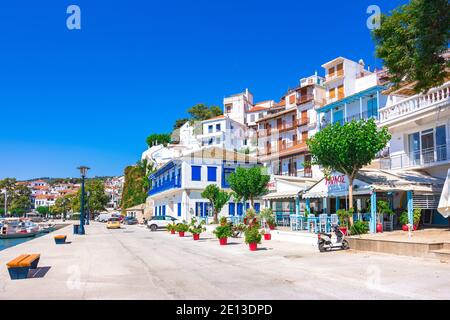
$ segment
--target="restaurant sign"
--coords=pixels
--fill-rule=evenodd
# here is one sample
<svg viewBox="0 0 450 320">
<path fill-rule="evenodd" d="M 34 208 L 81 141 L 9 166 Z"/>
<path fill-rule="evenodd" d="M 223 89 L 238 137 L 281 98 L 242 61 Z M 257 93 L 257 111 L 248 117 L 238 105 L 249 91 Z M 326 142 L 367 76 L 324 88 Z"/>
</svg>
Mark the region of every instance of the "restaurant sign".
<svg viewBox="0 0 450 320">
<path fill-rule="evenodd" d="M 334 173 L 329 176 L 325 177 L 325 184 L 327 188 L 329 193 L 336 192 L 344 192 L 348 191 L 348 185 L 349 187 L 348 181 L 346 175 L 338 173 Z"/>
</svg>

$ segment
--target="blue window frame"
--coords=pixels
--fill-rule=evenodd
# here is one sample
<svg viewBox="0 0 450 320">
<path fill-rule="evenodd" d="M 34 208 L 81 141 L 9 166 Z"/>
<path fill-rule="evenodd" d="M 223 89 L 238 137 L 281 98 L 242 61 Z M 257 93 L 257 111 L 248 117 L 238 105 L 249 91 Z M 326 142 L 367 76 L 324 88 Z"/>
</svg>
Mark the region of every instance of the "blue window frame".
<svg viewBox="0 0 450 320">
<path fill-rule="evenodd" d="M 221 124 L 216 124 L 216 132 L 222 131 L 221 130 Z"/>
<path fill-rule="evenodd" d="M 376 96 L 375 98 L 369 99 L 367 103 L 368 114 L 368 118 L 373 118 L 371 117 L 378 118 L 378 108 L 377 104 L 378 104 Z"/>
<path fill-rule="evenodd" d="M 235 172 L 235 169 L 233 168 L 226 168 L 222 167 L 222 188 L 229 188 L 229 184 L 227 180 L 230 175 Z"/>
<path fill-rule="evenodd" d="M 181 217 L 181 203 L 178 203 L 177 206 L 177 213 L 178 217 Z"/>
<path fill-rule="evenodd" d="M 235 210 L 236 208 L 235 203 L 231 203 L 230 201 L 229 206 L 229 216 L 235 216 Z"/>
<path fill-rule="evenodd" d="M 243 203 L 238 203 L 237 206 L 237 212 L 238 216 L 242 216 L 243 214 Z"/>
<path fill-rule="evenodd" d="M 217 167 L 207 167 L 208 180 L 209 182 L 213 182 L 217 181 Z"/>
<path fill-rule="evenodd" d="M 201 166 L 191 166 L 191 180 L 194 181 L 201 181 Z"/>
</svg>

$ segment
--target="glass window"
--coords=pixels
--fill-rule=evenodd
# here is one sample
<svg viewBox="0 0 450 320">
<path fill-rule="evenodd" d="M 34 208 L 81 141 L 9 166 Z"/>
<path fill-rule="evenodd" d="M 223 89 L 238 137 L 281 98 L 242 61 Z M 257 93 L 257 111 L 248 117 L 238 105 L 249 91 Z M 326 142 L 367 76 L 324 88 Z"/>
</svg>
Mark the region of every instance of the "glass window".
<svg viewBox="0 0 450 320">
<path fill-rule="evenodd" d="M 250 117 L 250 121 L 253 122 L 255 121 L 255 114 L 252 114 Z"/>
<path fill-rule="evenodd" d="M 436 153 L 437 161 L 443 161 L 447 160 L 447 156 L 446 135 L 446 129 L 445 125 L 436 128 Z"/>
<path fill-rule="evenodd" d="M 420 134 L 421 133 L 418 132 L 411 134 L 408 137 L 409 153 L 409 157 L 412 165 L 413 164 L 414 165 L 420 162 Z"/>
<path fill-rule="evenodd" d="M 191 169 L 191 180 L 194 181 L 201 181 L 201 166 L 192 166 Z"/>
<path fill-rule="evenodd" d="M 214 126 L 210 125 L 208 127 L 208 133 L 212 133 L 213 131 L 213 127 Z"/>
<path fill-rule="evenodd" d="M 216 132 L 220 132 L 221 130 L 221 124 L 216 124 Z"/>
</svg>

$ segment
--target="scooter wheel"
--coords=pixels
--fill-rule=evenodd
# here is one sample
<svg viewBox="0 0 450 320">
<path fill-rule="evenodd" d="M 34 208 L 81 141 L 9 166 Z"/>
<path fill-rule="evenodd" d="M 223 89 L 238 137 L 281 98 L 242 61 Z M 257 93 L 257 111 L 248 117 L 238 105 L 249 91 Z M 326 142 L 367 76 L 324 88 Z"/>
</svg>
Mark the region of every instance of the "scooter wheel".
<svg viewBox="0 0 450 320">
<path fill-rule="evenodd" d="M 347 240 L 343 240 L 342 245 L 343 250 L 347 250 L 350 249 L 350 248 L 349 244 Z"/>
<path fill-rule="evenodd" d="M 326 250 L 323 243 L 319 243 L 318 246 L 320 252 L 325 252 Z"/>
</svg>

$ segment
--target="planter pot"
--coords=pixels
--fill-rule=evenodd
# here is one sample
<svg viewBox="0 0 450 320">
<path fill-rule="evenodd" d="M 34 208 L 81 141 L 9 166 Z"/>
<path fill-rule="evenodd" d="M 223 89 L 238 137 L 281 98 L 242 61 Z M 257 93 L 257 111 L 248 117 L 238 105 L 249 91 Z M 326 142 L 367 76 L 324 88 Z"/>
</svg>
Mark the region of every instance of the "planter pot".
<svg viewBox="0 0 450 320">
<path fill-rule="evenodd" d="M 171 234 L 175 234 L 175 230 L 171 230 L 170 232 Z"/>
<path fill-rule="evenodd" d="M 376 228 L 376 232 L 378 233 L 382 233 L 383 231 L 383 225 L 381 223 L 377 223 Z"/>
<path fill-rule="evenodd" d="M 269 229 L 271 230 L 275 230 L 275 226 L 273 225 L 269 225 Z"/>
<path fill-rule="evenodd" d="M 413 231 L 416 231 L 418 229 L 418 225 L 414 225 L 413 227 Z"/>
<path fill-rule="evenodd" d="M 346 227 L 341 227 L 339 228 L 341 232 L 345 235 L 347 235 L 348 228 Z"/>
<path fill-rule="evenodd" d="M 179 232 L 179 237 L 184 237 L 185 236 L 185 232 Z"/>
<path fill-rule="evenodd" d="M 264 240 L 271 240 L 271 234 L 264 234 Z"/>
<path fill-rule="evenodd" d="M 227 238 L 221 238 L 219 239 L 220 245 L 227 245 Z"/>
<path fill-rule="evenodd" d="M 54 238 L 55 244 L 65 244 L 66 240 L 66 237 L 56 237 Z"/>
<path fill-rule="evenodd" d="M 404 231 L 408 231 L 408 226 L 406 225 L 402 225 L 402 230 Z M 413 231 L 416 231 L 418 228 L 418 226 L 416 225 L 413 226 Z"/>
<path fill-rule="evenodd" d="M 257 243 L 249 243 L 249 247 L 250 251 L 256 251 L 257 249 Z"/>
<path fill-rule="evenodd" d="M 193 240 L 199 240 L 200 238 L 200 234 L 193 234 Z"/>
</svg>

